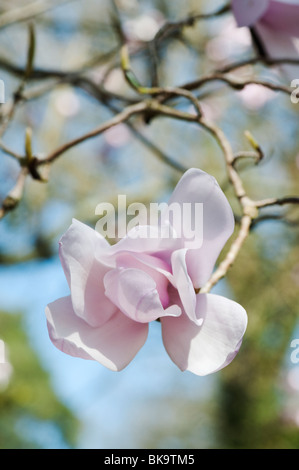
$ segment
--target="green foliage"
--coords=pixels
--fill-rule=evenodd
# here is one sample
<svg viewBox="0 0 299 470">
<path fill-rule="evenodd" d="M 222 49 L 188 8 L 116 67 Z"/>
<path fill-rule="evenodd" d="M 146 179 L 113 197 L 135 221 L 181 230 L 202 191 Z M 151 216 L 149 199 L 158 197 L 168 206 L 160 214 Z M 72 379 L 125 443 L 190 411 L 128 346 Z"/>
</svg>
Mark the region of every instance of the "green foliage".
<svg viewBox="0 0 299 470">
<path fill-rule="evenodd" d="M 48 374 L 43 368 L 35 352 L 30 345 L 22 326 L 22 319 L 20 315 L 8 314 L 0 312 L 0 325 L 1 337 L 7 346 L 9 357 L 13 370 L 10 381 L 6 388 L 0 391 L 0 449 L 44 448 L 52 448 L 60 440 L 62 447 L 74 446 L 78 425 L 77 421 L 68 408 L 61 403 L 53 391 Z M 54 440 L 50 440 L 52 435 Z"/>
<path fill-rule="evenodd" d="M 240 255 L 239 262 L 232 270 L 228 277 L 236 296 L 248 311 L 249 317 L 248 328 L 237 360 L 222 372 L 219 394 L 219 417 L 221 441 L 225 447 L 236 448 L 299 448 L 299 432 L 295 424 L 285 419 L 283 396 L 285 399 L 283 383 L 285 376 L 283 366 L 290 366 L 290 341 L 299 319 L 298 296 L 298 280 L 294 275 L 298 262 L 298 245 L 294 246 L 285 257 L 271 259 L 265 256 L 265 245 L 267 241 L 253 235 L 247 242 L 246 247 Z M 284 365 L 284 356 L 288 356 Z"/>
</svg>

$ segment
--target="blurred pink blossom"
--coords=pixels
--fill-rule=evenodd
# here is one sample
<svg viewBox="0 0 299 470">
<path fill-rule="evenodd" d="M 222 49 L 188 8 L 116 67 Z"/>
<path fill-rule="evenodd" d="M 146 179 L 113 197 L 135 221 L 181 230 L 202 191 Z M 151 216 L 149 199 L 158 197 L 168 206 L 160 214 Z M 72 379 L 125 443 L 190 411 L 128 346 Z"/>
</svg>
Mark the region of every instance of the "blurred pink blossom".
<svg viewBox="0 0 299 470">
<path fill-rule="evenodd" d="M 164 227 L 169 229 L 170 219 L 167 211 L 162 214 L 159 228 L 151 226 L 152 230 L 161 228 L 161 237 L 142 237 L 148 226 L 135 227 L 114 245 L 110 245 L 102 235 L 85 224 L 75 220 L 61 239 L 59 251 L 61 261 L 70 290 L 70 295 L 50 303 L 46 308 L 47 325 L 51 340 L 58 349 L 72 356 L 95 360 L 112 370 L 121 370 L 130 363 L 147 339 L 149 323 L 156 320 L 160 321 L 164 346 L 171 359 L 182 370 L 188 370 L 198 375 L 210 374 L 228 365 L 238 353 L 247 324 L 246 311 L 237 303 L 219 295 L 198 293 L 194 290 L 203 286 L 210 277 L 219 254 L 234 229 L 234 218 L 230 205 L 215 179 L 199 169 L 190 169 L 181 178 L 171 196 L 169 204 L 194 204 L 198 202 L 203 204 L 203 240 L 196 236 L 190 241 L 180 237 L 163 237 Z M 171 227 L 174 234 L 180 232 L 175 220 Z"/>
<path fill-rule="evenodd" d="M 275 59 L 282 58 L 299 58 L 299 46 L 298 42 L 299 34 L 299 0 L 282 1 L 274 0 L 232 0 L 232 10 L 239 27 L 245 26 L 254 28 L 260 39 L 266 51 L 270 57 Z M 288 67 L 291 77 L 296 77 L 296 66 Z"/>
<path fill-rule="evenodd" d="M 252 111 L 256 111 L 263 107 L 267 102 L 275 98 L 276 95 L 274 91 L 265 87 L 253 83 L 247 85 L 244 89 L 238 92 L 238 95 L 242 102 L 248 109 Z"/>
</svg>

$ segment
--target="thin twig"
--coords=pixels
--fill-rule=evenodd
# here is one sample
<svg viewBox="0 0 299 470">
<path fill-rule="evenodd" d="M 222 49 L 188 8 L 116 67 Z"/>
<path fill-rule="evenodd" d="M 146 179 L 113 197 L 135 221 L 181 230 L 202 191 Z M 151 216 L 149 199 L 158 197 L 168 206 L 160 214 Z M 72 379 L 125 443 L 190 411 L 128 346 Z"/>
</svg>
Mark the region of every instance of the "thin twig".
<svg viewBox="0 0 299 470">
<path fill-rule="evenodd" d="M 10 156 L 19 161 L 21 161 L 23 157 L 7 147 L 1 140 L 0 143 L 0 149 L 5 153 Z"/>
<path fill-rule="evenodd" d="M 258 201 L 255 202 L 257 208 L 270 207 L 268 206 L 278 205 L 295 204 L 299 204 L 299 196 L 286 196 L 288 197 L 278 198 L 270 198 Z"/>
<path fill-rule="evenodd" d="M 74 0 L 61 0 L 54 2 L 51 0 L 39 0 L 20 7 L 11 9 L 7 11 L 0 16 L 0 29 L 22 21 L 25 21 L 43 13 L 49 10 L 68 3 Z"/>
<path fill-rule="evenodd" d="M 1 207 L 0 208 L 0 219 L 2 219 L 6 214 L 14 209 L 19 203 L 22 197 L 24 189 L 26 178 L 28 174 L 28 169 L 26 168 L 21 168 L 20 172 L 15 185 L 12 189 L 7 195 L 3 202 Z"/>
<path fill-rule="evenodd" d="M 43 165 L 54 161 L 61 155 L 70 149 L 85 141 L 98 136 L 108 129 L 117 125 L 125 121 L 134 115 L 144 112 L 148 108 L 148 104 L 145 100 L 144 102 L 140 102 L 135 105 L 129 106 L 109 120 L 104 123 L 93 130 L 64 144 L 52 152 L 46 157 L 43 159 L 38 161 L 38 165 Z"/>
<path fill-rule="evenodd" d="M 250 65 L 254 65 L 260 63 L 267 66 L 274 66 L 283 64 L 292 65 L 296 66 L 299 65 L 299 59 L 286 57 L 284 58 L 267 58 L 259 56 L 255 56 L 250 58 L 229 64 L 220 68 L 216 70 L 216 73 L 222 73 L 220 74 L 228 73 L 239 68 Z"/>
<path fill-rule="evenodd" d="M 196 122 L 197 117 L 191 114 L 163 105 L 155 100 L 145 100 L 133 105 L 129 106 L 109 120 L 91 131 L 64 144 L 52 152 L 44 158 L 36 161 L 36 166 L 39 166 L 51 163 L 67 151 L 81 143 L 90 139 L 98 136 L 110 128 L 126 121 L 134 115 L 150 112 L 153 115 L 161 115 L 181 120 L 187 121 Z"/>
<path fill-rule="evenodd" d="M 258 152 L 254 151 L 241 151 L 234 154 L 233 166 L 234 165 L 238 162 L 236 161 L 238 161 L 242 159 L 246 159 L 251 158 L 249 159 L 254 159 L 256 164 L 260 162 L 261 158 L 261 156 Z"/>
<path fill-rule="evenodd" d="M 220 264 L 203 288 L 200 289 L 200 293 L 206 293 L 210 291 L 218 282 L 221 279 L 226 275 L 229 269 L 235 261 L 245 241 L 249 234 L 252 221 L 252 218 L 248 215 L 244 215 L 241 219 L 240 229 L 236 238 L 232 244 L 224 260 Z"/>
<path fill-rule="evenodd" d="M 185 27 L 189 26 L 194 26 L 195 22 L 202 20 L 206 20 L 215 18 L 224 14 L 230 11 L 230 3 L 229 3 L 210 13 L 191 15 L 181 20 L 174 22 L 166 22 L 159 30 L 156 34 L 152 42 L 156 43 L 164 39 L 168 36 L 180 30 Z"/>
<path fill-rule="evenodd" d="M 235 78 L 235 77 L 224 75 L 224 73 L 218 73 L 209 74 L 191 82 L 186 83 L 180 86 L 181 89 L 192 90 L 198 89 L 205 85 L 214 81 L 219 81 L 224 83 L 236 90 L 239 91 L 243 90 L 246 86 L 251 85 L 258 85 L 269 89 L 275 92 L 282 92 L 290 95 L 293 89 L 291 87 L 267 81 L 254 78 L 250 79 L 240 80 Z"/>
</svg>

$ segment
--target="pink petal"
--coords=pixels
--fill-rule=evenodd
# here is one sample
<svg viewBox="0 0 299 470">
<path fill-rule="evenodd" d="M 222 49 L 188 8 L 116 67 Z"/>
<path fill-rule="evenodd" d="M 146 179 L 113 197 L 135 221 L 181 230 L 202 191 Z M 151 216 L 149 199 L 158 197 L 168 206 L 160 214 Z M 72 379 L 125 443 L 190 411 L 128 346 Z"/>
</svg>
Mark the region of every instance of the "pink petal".
<svg viewBox="0 0 299 470">
<path fill-rule="evenodd" d="M 232 210 L 228 201 L 214 177 L 198 169 L 189 169 L 183 176 L 178 183 L 169 201 L 169 204 L 178 202 L 180 204 L 189 203 L 193 205 L 197 203 L 203 203 L 203 211 L 202 232 L 199 237 L 195 237 L 193 242 L 184 240 L 185 248 L 190 248 L 186 255 L 186 262 L 189 275 L 195 288 L 202 287 L 209 278 L 213 270 L 216 261 L 224 245 L 233 232 L 234 228 L 234 218 Z M 180 227 L 174 226 L 175 231 L 180 234 Z"/>
<path fill-rule="evenodd" d="M 122 369 L 128 365 L 146 341 L 148 330 L 148 325 L 135 322 L 129 319 L 120 312 L 115 313 L 105 324 L 100 327 L 92 327 L 74 313 L 70 296 L 57 300 L 46 307 L 47 324 L 50 338 L 53 343 L 58 349 L 67 354 L 76 357 L 87 359 L 95 360 L 111 370 L 118 371 Z"/>
<path fill-rule="evenodd" d="M 232 0 L 232 9 L 236 20 L 239 27 L 246 26 L 250 26 L 256 23 L 265 13 L 269 7 L 270 0 Z"/>
<path fill-rule="evenodd" d="M 161 318 L 163 342 L 166 349 L 170 357 L 177 366 L 182 370 L 188 370 L 198 375 L 206 375 L 217 371 L 229 364 L 235 357 L 241 345 L 243 336 L 245 332 L 247 324 L 247 316 L 245 310 L 237 303 L 221 296 L 210 294 L 197 294 L 196 314 L 198 320 L 202 319 L 202 326 L 199 326 L 194 323 L 184 314 L 177 318 L 167 317 Z"/>
<path fill-rule="evenodd" d="M 196 304 L 196 297 L 193 285 L 187 271 L 186 260 L 185 261 L 187 249 L 182 249 L 174 252 L 172 256 L 172 266 L 173 272 L 174 284 L 178 291 L 181 302 L 187 315 L 192 321 L 197 322 L 195 310 Z"/>
<path fill-rule="evenodd" d="M 168 288 L 169 279 L 171 278 L 170 268 L 168 264 L 159 258 L 149 255 L 145 253 L 140 253 L 126 252 L 121 251 L 115 256 L 116 262 L 116 266 L 119 268 L 132 268 L 139 269 L 150 275 L 156 285 L 157 290 L 163 307 L 167 307 L 169 303 Z"/>
<path fill-rule="evenodd" d="M 172 251 L 173 251 L 181 247 L 181 241 L 177 236 L 172 227 L 168 224 L 161 225 L 152 225 L 136 226 L 131 229 L 125 237 L 121 239 L 109 249 L 109 256 L 113 256 L 122 251 L 129 251 L 137 253 L 141 253 L 154 254 L 162 259 L 169 261 Z"/>
<path fill-rule="evenodd" d="M 104 278 L 106 296 L 126 315 L 137 322 L 147 323 L 155 320 L 165 315 L 179 315 L 181 312 L 180 308 L 168 310 L 163 308 L 155 282 L 150 275 L 139 269 L 127 268 L 120 268 L 109 271 Z"/>
<path fill-rule="evenodd" d="M 262 22 L 270 27 L 275 33 L 278 31 L 285 32 L 287 35 L 292 36 L 299 37 L 299 5 L 278 1 L 274 1 L 272 0 L 269 5 L 269 7 L 266 12 L 262 19 Z"/>
<path fill-rule="evenodd" d="M 88 226 L 74 219 L 72 225 L 62 237 L 60 241 L 59 253 L 61 261 L 71 292 L 72 301 L 75 313 L 93 326 L 99 326 L 107 321 L 116 310 L 116 307 L 105 297 L 103 282 L 103 278 L 109 268 L 94 257 L 96 249 L 105 254 L 110 245 L 100 234 Z"/>
<path fill-rule="evenodd" d="M 271 58 L 276 59 L 282 58 L 299 59 L 299 49 L 298 44 L 297 46 L 293 37 L 285 33 L 278 31 L 275 29 L 260 21 L 255 27 L 256 30 L 267 52 Z M 282 65 L 278 68 L 280 68 L 285 75 L 286 75 L 287 79 L 291 81 L 299 76 L 299 65 Z"/>
</svg>

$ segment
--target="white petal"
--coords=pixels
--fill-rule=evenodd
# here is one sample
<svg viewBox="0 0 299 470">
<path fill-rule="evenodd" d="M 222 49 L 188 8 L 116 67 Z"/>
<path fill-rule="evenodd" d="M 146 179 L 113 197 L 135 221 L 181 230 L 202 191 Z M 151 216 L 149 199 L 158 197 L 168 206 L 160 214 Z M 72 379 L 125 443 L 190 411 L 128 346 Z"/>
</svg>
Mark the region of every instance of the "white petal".
<svg viewBox="0 0 299 470">
<path fill-rule="evenodd" d="M 243 336 L 245 332 L 247 324 L 247 316 L 245 310 L 237 303 L 221 296 L 210 294 L 198 294 L 197 298 L 196 313 L 198 320 L 202 319 L 202 326 L 199 326 L 194 323 L 184 314 L 177 318 L 166 317 L 161 318 L 163 341 L 166 349 L 173 362 L 182 370 L 188 370 L 198 375 L 206 375 L 217 371 L 229 364 L 235 357 L 241 345 Z"/>
<path fill-rule="evenodd" d="M 148 325 L 132 321 L 120 312 L 115 313 L 110 320 L 100 327 L 92 327 L 74 313 L 70 296 L 57 300 L 46 307 L 46 312 L 47 324 L 50 338 L 54 345 L 63 352 L 71 356 L 95 360 L 111 370 L 118 371 L 127 366 L 135 356 L 146 340 L 148 332 Z"/>
<path fill-rule="evenodd" d="M 201 203 L 203 207 L 202 233 L 195 234 L 193 242 L 189 240 L 184 240 L 184 247 L 189 249 L 186 255 L 186 262 L 189 275 L 195 288 L 202 287 L 208 280 L 213 270 L 216 261 L 223 247 L 228 239 L 232 235 L 234 228 L 234 216 L 230 205 L 226 197 L 214 177 L 198 169 L 189 169 L 183 176 L 178 183 L 169 201 L 169 205 L 176 202 L 182 205 L 187 203 L 193 206 L 197 203 Z M 181 227 L 174 225 L 174 229 L 177 233 L 181 233 Z M 192 220 L 190 224 L 196 226 L 195 220 Z M 196 213 L 195 209 L 192 213 Z"/>
<path fill-rule="evenodd" d="M 148 323 L 157 319 L 165 315 L 179 315 L 181 312 L 180 308 L 164 309 L 161 302 L 155 281 L 153 280 L 151 276 L 142 270 L 130 268 L 118 268 L 108 272 L 104 280 L 106 296 L 126 315 L 133 320 L 137 322 Z"/>
<path fill-rule="evenodd" d="M 116 308 L 106 297 L 104 291 L 103 279 L 109 268 L 98 259 L 94 258 L 96 250 L 101 253 L 105 254 L 109 248 L 108 242 L 98 233 L 88 226 L 74 219 L 72 224 L 67 231 L 62 237 L 60 241 L 59 253 L 61 261 L 71 292 L 72 301 L 75 313 L 93 326 L 99 326 L 107 321 L 116 310 Z"/>
<path fill-rule="evenodd" d="M 186 260 L 186 249 L 182 249 L 174 252 L 172 256 L 172 265 L 174 284 L 178 291 L 181 302 L 187 315 L 192 321 L 197 322 L 195 310 L 196 306 L 196 296 L 192 282 L 189 276 L 187 271 Z"/>
</svg>

